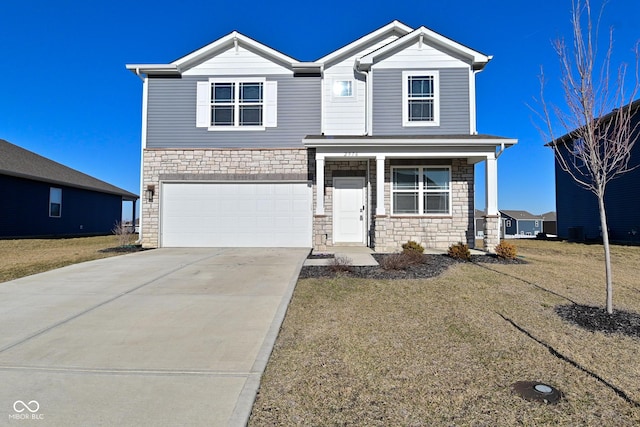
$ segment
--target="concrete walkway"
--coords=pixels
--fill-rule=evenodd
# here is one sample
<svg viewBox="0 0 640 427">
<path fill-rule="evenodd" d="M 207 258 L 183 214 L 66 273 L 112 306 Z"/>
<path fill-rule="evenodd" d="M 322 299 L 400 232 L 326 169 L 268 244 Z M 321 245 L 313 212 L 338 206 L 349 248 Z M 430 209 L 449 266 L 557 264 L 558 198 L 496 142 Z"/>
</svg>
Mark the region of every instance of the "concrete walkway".
<svg viewBox="0 0 640 427">
<path fill-rule="evenodd" d="M 304 249 L 159 249 L 80 264 L 0 284 L 0 425 L 23 425 L 26 421 L 39 426 L 243 426 L 248 419 L 259 383 L 281 324 L 299 272 L 308 251 Z"/>
</svg>

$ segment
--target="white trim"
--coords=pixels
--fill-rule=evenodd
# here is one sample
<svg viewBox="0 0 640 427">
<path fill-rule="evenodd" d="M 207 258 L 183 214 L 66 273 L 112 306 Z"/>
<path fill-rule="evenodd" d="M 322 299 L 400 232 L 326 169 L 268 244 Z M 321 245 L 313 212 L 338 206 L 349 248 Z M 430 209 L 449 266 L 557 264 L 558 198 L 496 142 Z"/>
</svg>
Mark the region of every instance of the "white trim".
<svg viewBox="0 0 640 427">
<path fill-rule="evenodd" d="M 452 167 L 449 165 L 434 165 L 425 164 L 421 165 L 399 165 L 390 167 L 390 216 L 395 217 L 400 216 L 423 217 L 444 217 L 448 218 L 453 216 L 452 204 L 453 198 L 453 190 Z M 449 174 L 448 189 L 429 190 L 425 188 L 422 177 L 424 169 L 447 169 Z M 394 183 L 394 171 L 398 169 L 418 169 L 419 176 L 418 183 L 418 188 L 414 190 L 395 190 L 393 185 Z M 395 213 L 394 208 L 394 193 L 404 193 L 414 192 L 418 192 L 418 214 L 406 213 Z M 426 208 L 424 205 L 424 195 L 430 193 L 448 193 L 448 213 L 424 213 Z"/>
<path fill-rule="evenodd" d="M 390 23 L 350 43 L 343 47 L 332 52 L 317 60 L 316 63 L 325 63 L 332 62 L 339 58 L 350 54 L 360 49 L 369 42 L 390 32 L 394 31 L 400 33 L 408 34 L 414 29 L 396 20 L 395 20 Z"/>
<path fill-rule="evenodd" d="M 376 215 L 386 215 L 385 202 L 385 155 L 377 155 L 376 158 Z"/>
<path fill-rule="evenodd" d="M 469 70 L 469 104 L 470 134 L 475 135 L 477 134 L 476 99 L 476 75 L 478 71 Z"/>
<path fill-rule="evenodd" d="M 366 177 L 333 177 L 332 184 L 333 184 L 332 217 L 332 239 L 333 243 L 351 243 L 366 244 L 366 224 L 365 217 L 367 209 L 366 207 L 367 203 L 366 194 Z M 336 208 L 337 204 L 337 192 L 336 181 L 349 181 L 361 183 L 362 186 L 361 191 L 361 198 L 363 205 L 363 209 L 360 210 L 361 218 L 361 227 L 359 231 L 361 234 L 361 240 L 357 241 L 337 240 L 336 236 L 338 235 L 337 231 L 337 223 L 338 213 Z"/>
<path fill-rule="evenodd" d="M 145 76 L 143 80 L 142 101 L 142 118 L 141 141 L 140 173 L 140 199 L 138 219 L 139 220 L 138 227 L 138 241 L 141 242 L 143 235 L 143 205 L 148 202 L 146 201 L 144 188 L 145 184 L 144 180 L 145 172 L 144 153 L 147 146 L 147 134 L 148 112 L 148 77 Z M 135 211 L 132 220 L 135 228 Z"/>
<path fill-rule="evenodd" d="M 391 51 L 402 48 L 410 43 L 415 39 L 423 38 L 423 43 L 436 47 L 440 47 L 454 51 L 468 58 L 474 69 L 481 69 L 491 60 L 491 56 L 485 55 L 439 34 L 423 26 L 403 36 L 379 49 L 372 52 L 360 58 L 360 65 L 366 68 L 370 67 L 375 61 L 376 58 L 385 56 Z"/>
<path fill-rule="evenodd" d="M 402 72 L 402 127 L 432 127 L 440 125 L 440 109 L 439 70 L 411 70 Z M 414 76 L 424 76 L 433 78 L 433 120 L 425 121 L 409 121 L 409 97 L 408 99 L 409 86 L 408 79 Z"/>
<path fill-rule="evenodd" d="M 316 154 L 316 215 L 325 215 L 324 204 L 324 199 L 325 191 L 324 193 L 325 179 L 325 160 L 323 156 Z"/>
<path fill-rule="evenodd" d="M 497 166 L 497 160 L 494 152 L 487 155 L 485 165 L 485 179 L 486 215 L 490 216 L 495 215 L 499 215 L 498 206 L 498 193 Z"/>
<path fill-rule="evenodd" d="M 277 81 L 267 81 L 265 77 L 235 77 L 231 78 L 213 77 L 205 81 L 197 81 L 196 127 L 206 127 L 208 131 L 263 131 L 268 127 L 275 127 L 277 124 Z M 234 102 L 229 104 L 234 106 L 234 126 L 214 125 L 211 115 L 211 111 L 213 104 L 211 86 L 217 83 L 230 83 L 234 84 Z M 255 104 L 262 106 L 262 125 L 240 125 L 240 83 L 258 83 L 262 84 L 262 101 Z M 270 109 L 275 111 L 266 111 Z"/>
<path fill-rule="evenodd" d="M 171 63 L 174 66 L 183 71 L 189 69 L 212 56 L 216 52 L 224 49 L 228 46 L 231 46 L 236 44 L 243 45 L 261 53 L 272 59 L 288 65 L 291 69 L 294 64 L 299 64 L 297 60 L 252 39 L 236 31 L 233 31 L 225 36 Z"/>
</svg>

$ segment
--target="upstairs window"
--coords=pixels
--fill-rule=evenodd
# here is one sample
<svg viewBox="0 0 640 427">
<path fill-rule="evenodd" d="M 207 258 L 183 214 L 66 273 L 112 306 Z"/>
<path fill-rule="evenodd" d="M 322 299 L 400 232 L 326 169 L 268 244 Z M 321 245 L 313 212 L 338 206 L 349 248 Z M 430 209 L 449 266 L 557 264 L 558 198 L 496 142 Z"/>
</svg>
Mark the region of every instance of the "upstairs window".
<svg viewBox="0 0 640 427">
<path fill-rule="evenodd" d="M 211 130 L 263 130 L 267 127 L 275 127 L 277 119 L 277 82 L 268 82 L 263 78 L 253 78 L 223 79 L 213 78 L 206 82 L 197 82 L 197 100 L 196 127 L 205 127 Z"/>
<path fill-rule="evenodd" d="M 61 217 L 62 195 L 62 191 L 60 188 L 50 187 L 49 215 L 51 217 L 57 218 Z"/>
<path fill-rule="evenodd" d="M 353 80 L 334 80 L 332 90 L 332 96 L 335 98 L 351 98 L 354 96 L 353 89 Z"/>
<path fill-rule="evenodd" d="M 406 71 L 402 73 L 403 82 L 402 86 L 403 94 L 403 126 L 435 126 L 439 125 L 439 71 Z"/>
</svg>

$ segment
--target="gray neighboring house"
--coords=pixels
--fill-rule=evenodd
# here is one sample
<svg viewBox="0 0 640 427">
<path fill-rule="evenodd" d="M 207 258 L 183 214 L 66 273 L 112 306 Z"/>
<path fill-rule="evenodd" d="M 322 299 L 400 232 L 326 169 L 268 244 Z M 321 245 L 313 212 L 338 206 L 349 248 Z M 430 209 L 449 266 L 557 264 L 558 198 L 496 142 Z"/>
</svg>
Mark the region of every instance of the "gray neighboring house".
<svg viewBox="0 0 640 427">
<path fill-rule="evenodd" d="M 377 251 L 397 250 L 405 241 L 414 240 L 429 248 L 445 248 L 461 240 L 474 247 L 474 164 L 485 161 L 486 201 L 484 248 L 491 251 L 499 241 L 499 215 L 497 207 L 497 158 L 518 140 L 479 133 L 476 127 L 476 75 L 493 58 L 424 27 L 414 28 L 396 20 L 314 61 L 300 61 L 235 31 L 168 64 L 127 64 L 127 68 L 143 80 L 142 121 L 142 173 L 141 240 L 144 247 L 188 247 L 225 246 L 308 247 L 323 251 L 339 245 L 369 246 Z"/>
<path fill-rule="evenodd" d="M 535 215 L 523 210 L 500 210 L 502 221 L 503 236 L 535 236 L 543 231 L 543 217 L 540 215 Z"/>
<path fill-rule="evenodd" d="M 54 237 L 110 234 L 116 222 L 122 221 L 122 201 L 132 201 L 134 215 L 137 195 L 56 162 L 0 139 L 0 188 L 3 197 L 2 208 L 0 212 L 0 238 L 41 237 Z"/>
</svg>

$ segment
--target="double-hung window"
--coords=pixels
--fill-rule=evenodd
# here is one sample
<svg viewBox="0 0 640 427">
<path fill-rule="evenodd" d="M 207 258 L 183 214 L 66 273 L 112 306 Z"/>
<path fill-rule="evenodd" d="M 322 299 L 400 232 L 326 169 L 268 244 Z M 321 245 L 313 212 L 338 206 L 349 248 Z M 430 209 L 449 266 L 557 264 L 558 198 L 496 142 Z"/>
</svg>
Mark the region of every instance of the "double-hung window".
<svg viewBox="0 0 640 427">
<path fill-rule="evenodd" d="M 205 127 L 211 130 L 263 130 L 267 127 L 275 127 L 277 119 L 277 82 L 257 77 L 258 78 L 238 78 L 232 79 L 212 78 L 207 82 L 198 82 L 197 89 L 197 100 L 196 127 Z"/>
<path fill-rule="evenodd" d="M 392 212 L 396 215 L 451 215 L 451 169 L 447 166 L 425 166 L 423 167 L 392 167 Z"/>
<path fill-rule="evenodd" d="M 439 72 L 432 70 L 430 71 L 405 71 L 401 74 L 403 79 L 402 86 L 403 94 L 402 98 L 403 106 L 403 126 L 439 126 Z"/>
</svg>

